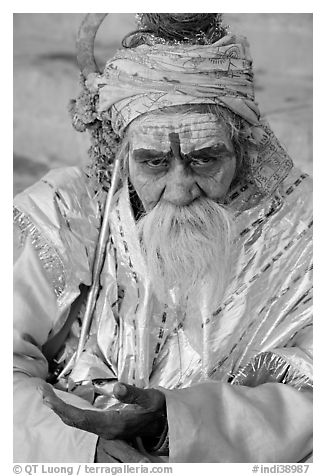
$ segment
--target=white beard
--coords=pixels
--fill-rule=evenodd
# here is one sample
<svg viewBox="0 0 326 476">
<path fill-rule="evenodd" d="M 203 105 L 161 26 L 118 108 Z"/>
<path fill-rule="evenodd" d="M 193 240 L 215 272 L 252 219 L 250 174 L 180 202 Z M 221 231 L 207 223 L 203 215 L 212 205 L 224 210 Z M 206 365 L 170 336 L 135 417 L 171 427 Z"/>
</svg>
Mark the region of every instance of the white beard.
<svg viewBox="0 0 326 476">
<path fill-rule="evenodd" d="M 167 202 L 160 202 L 148 214 L 141 218 L 137 225 L 142 250 L 144 254 L 150 279 L 157 297 L 161 302 L 177 304 L 185 308 L 196 306 L 203 300 L 216 308 L 223 298 L 229 277 L 233 230 L 233 215 L 226 208 L 207 198 L 202 198 L 196 200 L 187 206 L 175 206 Z"/>
</svg>

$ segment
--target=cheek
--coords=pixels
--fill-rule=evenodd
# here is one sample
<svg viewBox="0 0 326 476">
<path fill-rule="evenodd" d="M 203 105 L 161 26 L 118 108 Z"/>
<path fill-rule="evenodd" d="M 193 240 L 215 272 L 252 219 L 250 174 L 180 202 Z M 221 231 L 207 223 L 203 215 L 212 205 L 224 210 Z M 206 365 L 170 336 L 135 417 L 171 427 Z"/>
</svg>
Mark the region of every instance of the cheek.
<svg viewBox="0 0 326 476">
<path fill-rule="evenodd" d="M 130 161 L 129 166 L 129 177 L 132 184 L 146 211 L 148 211 L 154 207 L 158 201 L 164 188 L 164 185 L 161 180 L 154 177 L 148 175 L 144 173 L 141 166 Z"/>
<path fill-rule="evenodd" d="M 232 181 L 234 177 L 236 169 L 236 161 L 235 157 L 228 160 L 219 170 L 214 172 L 210 175 L 205 177 L 201 177 L 196 181 L 202 189 L 209 198 L 214 199 L 221 198 L 225 196 L 229 189 Z"/>
</svg>

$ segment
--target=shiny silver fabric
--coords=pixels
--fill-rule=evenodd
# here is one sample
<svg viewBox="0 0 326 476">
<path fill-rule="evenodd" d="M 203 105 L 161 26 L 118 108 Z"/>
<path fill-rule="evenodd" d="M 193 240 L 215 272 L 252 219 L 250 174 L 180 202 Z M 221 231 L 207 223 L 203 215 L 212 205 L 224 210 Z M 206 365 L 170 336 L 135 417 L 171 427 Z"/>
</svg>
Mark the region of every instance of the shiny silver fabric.
<svg viewBox="0 0 326 476">
<path fill-rule="evenodd" d="M 184 316 L 177 307 L 160 304 L 153 293 L 139 245 L 127 187 L 120 190 L 111 218 L 111 236 L 101 277 L 101 290 L 97 303 L 93 323 L 85 349 L 68 379 L 59 382 L 58 386 L 82 395 L 102 409 L 116 403 L 111 395 L 112 385 L 116 379 L 143 387 L 158 386 L 169 388 L 183 388 L 205 380 L 214 380 L 253 386 L 269 381 L 288 383 L 299 389 L 312 386 L 312 357 L 310 346 L 312 315 L 312 260 L 311 179 L 294 168 L 275 193 L 269 197 L 260 195 L 254 187 L 244 182 L 231 191 L 227 198 L 227 205 L 235 212 L 237 232 L 233 247 L 232 274 L 224 300 L 211 316 L 203 315 L 200 301 L 193 315 Z M 99 210 L 93 197 L 89 196 L 79 210 L 83 215 L 73 222 L 74 234 L 80 242 L 96 240 L 94 232 L 91 240 L 84 231 L 94 223 L 93 215 L 88 215 L 83 211 L 91 208 Z M 89 282 L 89 270 L 82 276 L 81 271 L 91 259 L 79 256 L 66 276 L 79 276 L 80 282 Z M 72 353 L 78 330 L 75 326 L 67 341 L 62 359 L 67 360 Z M 68 303 L 75 299 L 76 293 L 68 281 L 61 299 Z M 43 215 L 36 213 L 33 220 L 43 223 L 41 228 L 46 229 L 46 221 Z M 72 197 L 67 210 L 67 216 L 76 214 Z M 72 253 L 74 248 L 67 240 L 63 245 L 67 254 Z M 63 223 L 62 236 L 69 236 L 67 224 Z"/>
</svg>

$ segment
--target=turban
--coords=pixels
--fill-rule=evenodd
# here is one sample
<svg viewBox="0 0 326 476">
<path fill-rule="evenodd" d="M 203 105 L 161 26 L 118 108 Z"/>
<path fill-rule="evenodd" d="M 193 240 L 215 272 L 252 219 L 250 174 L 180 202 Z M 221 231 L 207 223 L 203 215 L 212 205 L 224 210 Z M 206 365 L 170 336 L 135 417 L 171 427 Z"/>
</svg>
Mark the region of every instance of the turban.
<svg viewBox="0 0 326 476">
<path fill-rule="evenodd" d="M 91 75 L 87 81 L 87 87 L 93 92 L 99 92 L 99 101 L 98 112 L 111 110 L 112 126 L 115 132 L 121 136 L 130 122 L 140 115 L 162 108 L 178 105 L 199 104 L 219 104 L 228 108 L 254 125 L 259 122 L 259 111 L 254 99 L 252 64 L 247 39 L 229 35 L 210 45 L 177 45 L 157 44 L 152 46 L 146 45 L 120 50 L 106 65 L 103 75 Z"/>
<path fill-rule="evenodd" d="M 118 51 L 113 58 L 108 61 L 102 74 L 92 73 L 87 77 L 86 86 L 90 92 L 99 96 L 97 107 L 98 116 L 108 112 L 114 132 L 122 137 L 129 124 L 139 116 L 167 107 L 179 105 L 212 104 L 223 106 L 242 118 L 248 126 L 248 137 L 256 147 L 250 147 L 245 152 L 250 173 L 261 192 L 271 193 L 284 178 L 293 165 L 291 160 L 270 129 L 267 123 L 262 120 L 254 94 L 252 63 L 248 42 L 244 36 L 228 35 L 212 44 L 202 45 L 157 43 L 153 45 L 143 44 L 133 48 L 126 48 Z"/>
</svg>

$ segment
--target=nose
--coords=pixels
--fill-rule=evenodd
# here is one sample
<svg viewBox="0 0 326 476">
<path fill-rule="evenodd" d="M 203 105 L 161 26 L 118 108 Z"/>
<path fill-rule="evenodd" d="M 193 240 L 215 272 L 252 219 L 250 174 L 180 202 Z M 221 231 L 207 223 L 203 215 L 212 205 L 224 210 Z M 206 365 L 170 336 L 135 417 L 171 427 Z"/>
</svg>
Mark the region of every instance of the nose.
<svg viewBox="0 0 326 476">
<path fill-rule="evenodd" d="M 194 200 L 199 197 L 201 192 L 192 175 L 191 171 L 187 170 L 186 164 L 181 160 L 175 160 L 175 166 L 171 169 L 167 177 L 166 185 L 163 196 L 164 200 L 165 200 L 177 206 L 185 206 L 190 204 Z"/>
</svg>

